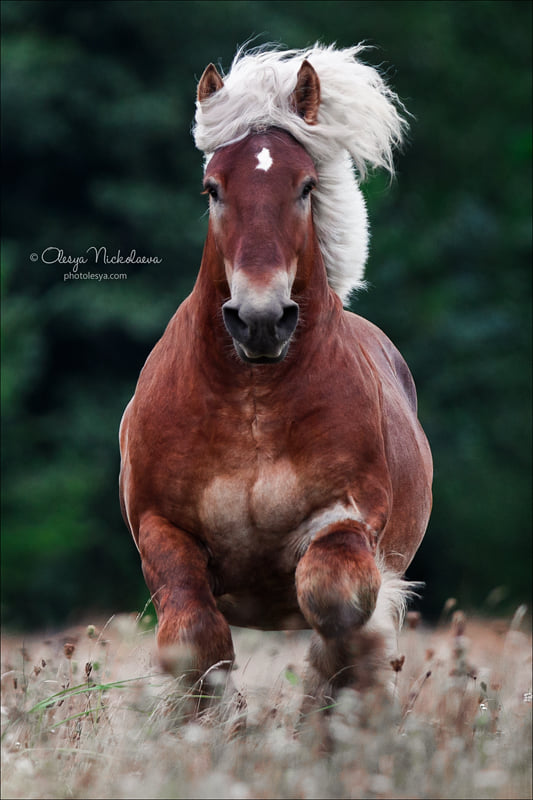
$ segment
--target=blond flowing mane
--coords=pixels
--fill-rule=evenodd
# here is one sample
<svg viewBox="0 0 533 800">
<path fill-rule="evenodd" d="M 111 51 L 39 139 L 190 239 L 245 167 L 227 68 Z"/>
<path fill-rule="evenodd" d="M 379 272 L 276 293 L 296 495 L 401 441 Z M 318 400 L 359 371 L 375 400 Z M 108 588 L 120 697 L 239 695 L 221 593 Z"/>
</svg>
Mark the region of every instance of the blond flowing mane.
<svg viewBox="0 0 533 800">
<path fill-rule="evenodd" d="M 306 50 L 259 49 L 248 52 L 239 50 L 220 90 L 206 100 L 197 103 L 194 131 L 195 144 L 208 158 L 215 150 L 252 132 L 275 126 L 288 131 L 307 151 L 315 163 L 319 181 L 313 197 L 314 222 L 330 285 L 346 303 L 352 290 L 362 287 L 369 240 L 366 206 L 358 183 L 365 178 L 368 167 L 383 167 L 393 174 L 393 148 L 401 143 L 406 121 L 400 114 L 404 107 L 376 70 L 358 61 L 356 57 L 365 47 L 361 45 L 343 49 L 317 44 Z M 304 60 L 308 60 L 319 76 L 321 96 L 317 125 L 308 125 L 292 108 L 290 98 L 296 84 L 298 70 Z"/>
</svg>

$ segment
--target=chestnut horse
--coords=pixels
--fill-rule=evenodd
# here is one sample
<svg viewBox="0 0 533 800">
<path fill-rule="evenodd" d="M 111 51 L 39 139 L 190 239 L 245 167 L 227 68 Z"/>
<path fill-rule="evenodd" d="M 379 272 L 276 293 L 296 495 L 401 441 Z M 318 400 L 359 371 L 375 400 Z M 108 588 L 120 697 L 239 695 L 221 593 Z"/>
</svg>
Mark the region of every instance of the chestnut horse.
<svg viewBox="0 0 533 800">
<path fill-rule="evenodd" d="M 372 682 L 376 665 L 391 646 L 410 586 L 401 579 L 424 535 L 431 507 L 431 453 L 418 420 L 414 383 L 404 360 L 385 334 L 367 320 L 345 310 L 337 288 L 344 278 L 335 272 L 335 231 L 327 213 L 343 217 L 342 196 L 338 208 L 331 202 L 331 174 L 350 180 L 352 189 L 359 192 L 345 150 L 339 162 L 321 108 L 336 103 L 325 68 L 322 100 L 321 57 L 343 55 L 344 63 L 353 62 L 353 52 L 316 48 L 304 58 L 302 54 L 245 56 L 247 69 L 244 98 L 249 118 L 235 114 L 246 129 L 227 128 L 228 140 L 209 153 L 203 182 L 210 206 L 208 232 L 198 277 L 192 293 L 180 306 L 146 362 L 120 427 L 122 513 L 140 552 L 144 576 L 158 614 L 158 647 L 187 646 L 196 676 L 217 665 L 229 670 L 235 661 L 230 624 L 268 630 L 313 628 L 305 692 L 322 703 L 342 686 L 364 687 Z M 198 86 L 197 142 L 213 131 L 203 115 L 209 112 L 219 127 L 237 95 L 210 64 Z M 266 104 L 268 63 L 294 71 L 278 88 L 284 98 L 277 116 Z M 311 156 L 299 139 L 320 134 L 320 125 L 337 163 Z M 376 72 L 367 83 L 368 92 L 380 92 L 373 106 L 392 115 L 392 93 L 376 84 Z M 359 256 L 347 245 L 355 260 L 366 255 L 366 224 L 349 219 L 347 226 L 360 232 Z M 346 194 L 346 202 L 361 212 L 363 203 Z M 361 285 L 358 266 L 351 285 Z M 254 126 L 254 90 L 259 98 Z"/>
</svg>

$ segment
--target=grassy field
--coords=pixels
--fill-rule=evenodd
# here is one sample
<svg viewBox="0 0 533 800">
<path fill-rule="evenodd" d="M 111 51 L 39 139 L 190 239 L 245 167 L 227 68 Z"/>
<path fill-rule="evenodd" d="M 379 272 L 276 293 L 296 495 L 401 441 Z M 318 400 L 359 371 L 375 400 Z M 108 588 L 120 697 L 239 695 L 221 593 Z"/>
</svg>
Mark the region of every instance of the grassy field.
<svg viewBox="0 0 533 800">
<path fill-rule="evenodd" d="M 149 619 L 123 616 L 49 637 L 4 637 L 2 646 L 2 798 L 359 798 L 531 798 L 531 639 L 521 607 L 512 620 L 474 620 L 448 607 L 444 622 L 435 629 L 428 629 L 411 613 L 400 637 L 398 658 L 390 670 L 392 694 L 343 692 L 325 722 L 323 713 L 311 714 L 297 727 L 308 635 L 304 633 L 279 634 L 234 630 L 238 665 L 233 677 L 247 704 L 246 725 L 219 717 L 203 722 L 183 723 L 184 712 L 192 701 L 176 681 L 160 673 L 154 651 L 154 636 Z"/>
</svg>

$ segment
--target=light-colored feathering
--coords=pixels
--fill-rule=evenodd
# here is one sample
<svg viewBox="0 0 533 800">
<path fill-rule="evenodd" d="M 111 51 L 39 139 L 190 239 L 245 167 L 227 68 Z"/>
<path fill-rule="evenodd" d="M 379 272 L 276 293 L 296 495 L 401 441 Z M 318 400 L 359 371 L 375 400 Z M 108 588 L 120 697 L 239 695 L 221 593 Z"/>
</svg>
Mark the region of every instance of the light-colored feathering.
<svg viewBox="0 0 533 800">
<path fill-rule="evenodd" d="M 365 630 L 378 633 L 383 636 L 386 651 L 388 655 L 394 654 L 397 646 L 397 637 L 402 626 L 407 608 L 408 602 L 418 596 L 418 591 L 425 585 L 421 582 L 408 581 L 386 567 L 384 558 L 377 552 L 375 559 L 381 578 L 381 583 L 375 608 L 373 613 L 366 625 Z"/>
<path fill-rule="evenodd" d="M 209 157 L 216 149 L 256 131 L 276 126 L 287 131 L 302 144 L 313 160 L 317 169 L 319 181 L 313 200 L 314 221 L 331 287 L 346 303 L 352 290 L 362 287 L 369 238 L 365 203 L 359 185 L 369 167 L 383 167 L 393 174 L 392 148 L 400 144 L 407 123 L 400 113 L 404 107 L 376 70 L 358 61 L 356 57 L 365 47 L 361 45 L 343 49 L 318 44 L 307 50 L 270 50 L 238 51 L 222 88 L 208 99 L 197 103 L 194 131 L 195 145 Z M 291 109 L 290 98 L 296 84 L 298 70 L 305 58 L 312 64 L 320 79 L 321 99 L 317 125 L 309 125 Z"/>
</svg>

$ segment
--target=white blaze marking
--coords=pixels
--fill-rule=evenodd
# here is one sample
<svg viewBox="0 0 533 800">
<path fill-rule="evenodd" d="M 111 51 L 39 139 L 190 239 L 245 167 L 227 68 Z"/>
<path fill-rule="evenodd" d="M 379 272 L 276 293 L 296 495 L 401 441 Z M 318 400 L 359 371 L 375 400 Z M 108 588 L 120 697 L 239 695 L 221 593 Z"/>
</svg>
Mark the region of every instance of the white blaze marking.
<svg viewBox="0 0 533 800">
<path fill-rule="evenodd" d="M 263 149 L 257 154 L 258 164 L 255 169 L 260 169 L 265 171 L 265 172 L 269 170 L 273 163 L 270 153 L 268 148 L 263 147 Z"/>
</svg>

